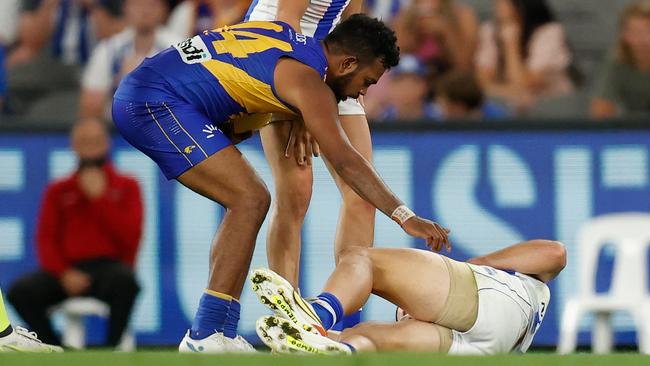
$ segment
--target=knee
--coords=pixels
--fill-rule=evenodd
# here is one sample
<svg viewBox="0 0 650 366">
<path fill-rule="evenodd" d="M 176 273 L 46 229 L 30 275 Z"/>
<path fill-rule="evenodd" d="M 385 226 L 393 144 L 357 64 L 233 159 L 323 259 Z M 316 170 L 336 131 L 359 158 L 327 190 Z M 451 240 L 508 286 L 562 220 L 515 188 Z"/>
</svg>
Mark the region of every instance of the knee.
<svg viewBox="0 0 650 366">
<path fill-rule="evenodd" d="M 344 262 L 353 262 L 359 264 L 370 264 L 371 260 L 369 250 L 369 248 L 362 246 L 348 246 L 336 252 L 337 263 Z"/>
<path fill-rule="evenodd" d="M 262 220 L 265 218 L 270 206 L 271 198 L 269 191 L 264 184 L 260 182 L 259 184 L 247 187 L 245 193 L 235 206 L 246 212 L 251 218 L 256 218 Z"/>
<path fill-rule="evenodd" d="M 302 220 L 306 214 L 310 203 L 312 192 L 312 181 L 311 176 L 304 175 L 295 175 L 289 179 L 283 179 L 276 182 L 276 199 L 274 208 L 275 212 L 281 211 L 284 219 Z"/>
</svg>

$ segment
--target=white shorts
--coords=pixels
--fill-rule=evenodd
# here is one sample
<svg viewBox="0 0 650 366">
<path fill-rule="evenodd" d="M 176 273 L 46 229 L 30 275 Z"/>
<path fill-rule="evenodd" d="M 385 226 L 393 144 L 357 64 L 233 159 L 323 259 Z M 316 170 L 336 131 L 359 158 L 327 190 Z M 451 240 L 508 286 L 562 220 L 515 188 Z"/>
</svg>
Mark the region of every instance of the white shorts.
<svg viewBox="0 0 650 366">
<path fill-rule="evenodd" d="M 352 98 L 349 98 L 345 100 L 338 103 L 339 115 L 365 115 L 365 111 L 363 107 L 360 102 L 356 99 Z"/>
<path fill-rule="evenodd" d="M 478 291 L 478 313 L 476 323 L 466 332 L 460 332 L 452 330 L 453 339 L 449 354 L 478 354 L 482 355 L 511 352 L 526 332 L 533 315 L 533 308 L 524 284 L 520 278 L 503 271 L 486 266 L 480 266 L 469 264 L 476 280 Z"/>
</svg>

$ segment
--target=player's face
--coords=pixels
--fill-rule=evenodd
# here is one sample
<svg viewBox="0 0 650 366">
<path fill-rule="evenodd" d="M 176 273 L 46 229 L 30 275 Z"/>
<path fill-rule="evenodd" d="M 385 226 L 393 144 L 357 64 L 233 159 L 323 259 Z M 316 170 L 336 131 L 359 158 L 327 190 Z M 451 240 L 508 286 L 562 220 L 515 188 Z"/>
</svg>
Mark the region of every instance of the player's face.
<svg viewBox="0 0 650 366">
<path fill-rule="evenodd" d="M 385 71 L 385 69 L 381 61 L 378 59 L 365 66 L 357 66 L 350 71 L 343 71 L 341 74 L 334 76 L 328 84 L 329 84 L 339 102 L 348 98 L 357 98 L 361 95 L 365 95 L 368 89 L 371 85 L 376 84 Z"/>
<path fill-rule="evenodd" d="M 126 19 L 128 24 L 138 30 L 143 31 L 151 31 L 162 24 L 167 14 L 167 8 L 163 0 L 128 0 L 125 4 L 124 10 Z"/>
</svg>

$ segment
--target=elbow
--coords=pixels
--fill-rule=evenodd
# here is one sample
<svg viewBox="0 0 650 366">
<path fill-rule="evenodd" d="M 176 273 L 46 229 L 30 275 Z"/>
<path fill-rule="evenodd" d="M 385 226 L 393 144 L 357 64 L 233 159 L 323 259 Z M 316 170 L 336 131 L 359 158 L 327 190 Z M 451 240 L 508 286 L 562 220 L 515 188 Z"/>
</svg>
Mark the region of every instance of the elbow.
<svg viewBox="0 0 650 366">
<path fill-rule="evenodd" d="M 549 254 L 549 261 L 553 263 L 554 271 L 557 275 L 566 267 L 567 259 L 567 253 L 565 245 L 561 242 L 557 241 L 548 241 L 547 245 Z"/>
</svg>

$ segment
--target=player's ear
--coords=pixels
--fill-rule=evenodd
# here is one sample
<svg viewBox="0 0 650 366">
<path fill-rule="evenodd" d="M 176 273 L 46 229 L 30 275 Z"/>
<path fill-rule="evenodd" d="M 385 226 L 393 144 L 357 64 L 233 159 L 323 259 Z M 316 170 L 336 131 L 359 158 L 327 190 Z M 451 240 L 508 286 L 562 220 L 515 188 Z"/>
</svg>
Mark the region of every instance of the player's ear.
<svg viewBox="0 0 650 366">
<path fill-rule="evenodd" d="M 353 56 L 346 56 L 342 61 L 340 64 L 340 69 L 339 71 L 341 75 L 345 75 L 355 71 L 358 68 L 359 64 L 359 59 Z"/>
</svg>

